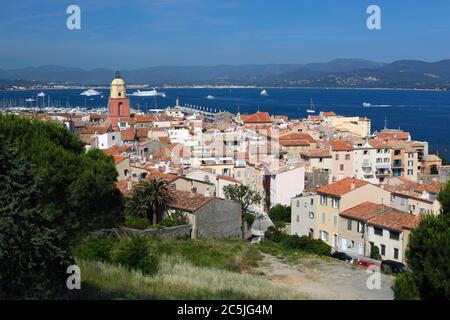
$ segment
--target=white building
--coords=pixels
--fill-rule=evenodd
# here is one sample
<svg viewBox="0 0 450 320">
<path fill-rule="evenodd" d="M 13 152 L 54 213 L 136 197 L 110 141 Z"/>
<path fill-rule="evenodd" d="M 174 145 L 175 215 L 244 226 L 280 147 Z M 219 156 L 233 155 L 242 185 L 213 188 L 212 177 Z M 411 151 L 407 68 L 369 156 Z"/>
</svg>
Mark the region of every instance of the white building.
<svg viewBox="0 0 450 320">
<path fill-rule="evenodd" d="M 121 142 L 121 132 L 119 131 L 117 132 L 107 132 L 103 134 L 97 134 L 93 136 L 95 140 L 94 145 L 96 148 L 103 149 L 108 149 L 117 144 Z"/>
<path fill-rule="evenodd" d="M 300 194 L 304 191 L 305 183 L 305 168 L 303 164 L 297 164 L 293 165 L 286 165 L 274 170 L 266 169 L 266 176 L 270 176 L 269 185 L 267 189 L 270 190 L 270 202 L 271 206 L 278 204 L 287 205 L 288 207 L 291 203 L 291 199 Z"/>
</svg>

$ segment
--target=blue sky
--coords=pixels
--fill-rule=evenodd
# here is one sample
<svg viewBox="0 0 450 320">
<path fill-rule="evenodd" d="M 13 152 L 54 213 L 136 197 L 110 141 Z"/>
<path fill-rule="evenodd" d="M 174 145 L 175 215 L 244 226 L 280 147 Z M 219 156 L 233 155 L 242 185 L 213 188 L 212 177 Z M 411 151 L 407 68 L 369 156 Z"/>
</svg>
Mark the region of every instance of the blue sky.
<svg viewBox="0 0 450 320">
<path fill-rule="evenodd" d="M 11 68 L 52 64 L 90 69 L 100 67 L 119 69 L 138 68 L 159 65 L 205 65 L 228 64 L 292 63 L 322 62 L 337 58 L 362 58 L 385 62 L 401 59 L 419 59 L 429 61 L 450 58 L 450 1 L 446 0 L 277 0 L 130 0 L 124 1 L 102 0 L 22 0 L 18 1 L 0 1 L 0 68 Z M 371 4 L 380 5 L 382 12 L 382 30 L 367 30 L 366 25 L 366 9 Z M 81 7 L 81 30 L 68 31 L 66 27 L 66 7 L 72 3 Z"/>
</svg>

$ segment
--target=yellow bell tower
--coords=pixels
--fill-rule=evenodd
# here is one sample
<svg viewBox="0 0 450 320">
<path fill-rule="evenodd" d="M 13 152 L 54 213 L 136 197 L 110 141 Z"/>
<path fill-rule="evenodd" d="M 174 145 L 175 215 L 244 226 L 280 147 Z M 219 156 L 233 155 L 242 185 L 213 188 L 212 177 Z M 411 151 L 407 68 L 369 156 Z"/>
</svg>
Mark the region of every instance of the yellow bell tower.
<svg viewBox="0 0 450 320">
<path fill-rule="evenodd" d="M 115 99 L 126 98 L 126 86 L 125 82 L 121 77 L 120 72 L 116 71 L 115 78 L 112 82 L 110 88 L 110 98 L 111 98 Z"/>
</svg>

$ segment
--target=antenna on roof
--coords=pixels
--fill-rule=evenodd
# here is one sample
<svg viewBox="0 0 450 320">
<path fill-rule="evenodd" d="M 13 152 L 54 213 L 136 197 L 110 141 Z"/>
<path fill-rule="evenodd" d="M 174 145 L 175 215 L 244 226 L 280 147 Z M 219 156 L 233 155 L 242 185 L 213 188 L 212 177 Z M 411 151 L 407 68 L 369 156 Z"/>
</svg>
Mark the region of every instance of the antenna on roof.
<svg viewBox="0 0 450 320">
<path fill-rule="evenodd" d="M 385 131 L 387 128 L 387 116 L 385 116 L 384 127 Z"/>
</svg>

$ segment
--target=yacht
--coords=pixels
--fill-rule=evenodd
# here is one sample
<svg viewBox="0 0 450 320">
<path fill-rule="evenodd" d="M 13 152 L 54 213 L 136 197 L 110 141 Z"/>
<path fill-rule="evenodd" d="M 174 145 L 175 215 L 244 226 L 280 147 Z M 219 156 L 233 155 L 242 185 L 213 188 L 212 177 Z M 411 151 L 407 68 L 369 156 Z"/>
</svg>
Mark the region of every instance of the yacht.
<svg viewBox="0 0 450 320">
<path fill-rule="evenodd" d="M 37 93 L 37 97 L 45 97 L 45 93 L 41 91 L 38 95 Z"/>
<path fill-rule="evenodd" d="M 209 95 L 205 98 L 207 99 L 211 99 L 209 100 L 215 99 L 215 97 L 211 95 Z"/>
<path fill-rule="evenodd" d="M 267 90 L 263 89 L 260 93 L 261 96 L 268 96 L 268 94 Z"/>
<path fill-rule="evenodd" d="M 371 107 L 372 105 L 372 104 L 367 102 L 363 102 L 362 105 L 364 107 Z"/>
<path fill-rule="evenodd" d="M 134 92 L 131 94 L 132 96 L 149 97 L 159 96 L 166 97 L 166 94 L 163 92 L 157 92 L 155 88 L 151 89 L 153 90 L 146 91 L 142 91 L 138 90 Z"/>
<path fill-rule="evenodd" d="M 101 95 L 101 92 L 99 92 L 93 89 L 89 89 L 85 91 L 80 94 L 81 95 L 88 96 L 88 97 Z"/>
<path fill-rule="evenodd" d="M 32 98 L 29 98 L 25 99 L 25 102 L 35 102 L 36 100 Z"/>
<path fill-rule="evenodd" d="M 310 108 L 309 108 L 305 111 L 308 113 L 315 113 L 315 107 L 313 101 L 313 99 L 311 99 L 311 104 Z"/>
</svg>

